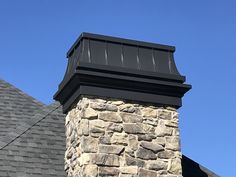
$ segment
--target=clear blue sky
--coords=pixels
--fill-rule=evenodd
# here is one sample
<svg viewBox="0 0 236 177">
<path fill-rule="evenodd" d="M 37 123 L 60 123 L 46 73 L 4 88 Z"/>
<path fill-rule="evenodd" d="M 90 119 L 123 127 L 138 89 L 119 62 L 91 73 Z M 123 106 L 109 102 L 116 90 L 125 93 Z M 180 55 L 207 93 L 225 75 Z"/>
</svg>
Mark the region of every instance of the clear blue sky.
<svg viewBox="0 0 236 177">
<path fill-rule="evenodd" d="M 180 72 L 187 77 L 187 83 L 192 84 L 193 89 L 186 94 L 183 100 L 183 106 L 180 110 L 180 120 L 182 151 L 186 155 L 224 177 L 231 177 L 235 175 L 236 143 L 236 117 L 235 113 L 236 107 L 236 71 L 235 67 L 236 63 L 236 1 L 224 0 L 200 0 L 196 1 L 182 0 L 177 1 L 173 0 L 99 0 L 73 0 L 1 0 L 0 5 L 0 77 L 41 101 L 48 104 L 52 102 L 52 97 L 56 90 L 59 83 L 62 79 L 66 68 L 66 53 L 81 32 L 88 32 L 172 45 L 176 45 L 175 60 Z"/>
</svg>

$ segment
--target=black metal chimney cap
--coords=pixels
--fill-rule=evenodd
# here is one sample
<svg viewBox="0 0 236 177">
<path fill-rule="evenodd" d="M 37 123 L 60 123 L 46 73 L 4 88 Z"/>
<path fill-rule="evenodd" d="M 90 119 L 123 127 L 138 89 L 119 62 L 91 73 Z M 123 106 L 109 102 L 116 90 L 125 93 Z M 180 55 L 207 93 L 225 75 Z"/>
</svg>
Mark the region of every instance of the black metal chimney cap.
<svg viewBox="0 0 236 177">
<path fill-rule="evenodd" d="M 57 92 L 54 96 L 54 99 L 60 101 L 63 106 L 64 112 L 68 111 L 77 98 L 81 95 L 92 95 L 117 98 L 136 101 L 149 102 L 153 104 L 173 106 L 177 108 L 181 106 L 181 98 L 191 87 L 191 85 L 184 84 L 185 80 L 185 77 L 180 75 L 175 64 L 173 54 L 176 47 L 157 44 L 126 39 L 87 33 L 82 33 L 68 52 L 67 54 L 68 60 L 68 64 L 66 72 Z"/>
</svg>

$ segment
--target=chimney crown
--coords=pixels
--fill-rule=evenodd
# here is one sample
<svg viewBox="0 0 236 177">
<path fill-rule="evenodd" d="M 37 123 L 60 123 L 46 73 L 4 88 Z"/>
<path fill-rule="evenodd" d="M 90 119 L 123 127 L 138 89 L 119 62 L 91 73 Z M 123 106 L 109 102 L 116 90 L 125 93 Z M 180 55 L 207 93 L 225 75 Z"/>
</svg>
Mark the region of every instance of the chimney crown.
<svg viewBox="0 0 236 177">
<path fill-rule="evenodd" d="M 87 33 L 82 33 L 74 44 L 67 53 L 68 63 L 67 69 L 64 78 L 61 83 L 57 92 L 54 96 L 54 98 L 62 103 L 64 112 L 67 112 L 75 100 L 81 95 L 92 95 L 117 98 L 145 102 L 149 102 L 153 104 L 174 106 L 178 109 L 181 105 L 181 98 L 191 87 L 191 85 L 184 84 L 185 80 L 185 76 L 180 75 L 175 64 L 173 54 L 176 47 L 126 39 Z"/>
</svg>

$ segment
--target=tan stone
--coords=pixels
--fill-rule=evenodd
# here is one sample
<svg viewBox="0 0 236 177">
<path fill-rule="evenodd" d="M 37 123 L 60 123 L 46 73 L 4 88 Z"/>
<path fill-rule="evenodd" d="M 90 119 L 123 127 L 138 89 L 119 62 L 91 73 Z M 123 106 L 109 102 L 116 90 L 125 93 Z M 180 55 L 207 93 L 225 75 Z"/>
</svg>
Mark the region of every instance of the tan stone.
<svg viewBox="0 0 236 177">
<path fill-rule="evenodd" d="M 127 112 L 131 113 L 135 112 L 135 108 L 134 108 L 133 104 L 124 104 L 119 106 L 119 110 L 123 112 Z"/>
<path fill-rule="evenodd" d="M 89 164 L 89 163 L 91 159 L 91 155 L 87 153 L 85 153 L 81 154 L 81 156 L 79 157 L 79 161 L 80 165 L 82 165 Z"/>
<path fill-rule="evenodd" d="M 97 111 L 93 110 L 95 109 L 89 108 L 87 108 L 83 110 L 81 114 L 82 118 L 90 119 L 94 119 L 97 118 L 98 114 Z"/>
<path fill-rule="evenodd" d="M 89 135 L 89 121 L 86 119 L 82 119 L 78 125 L 79 125 L 78 128 L 78 134 L 81 135 Z"/>
<path fill-rule="evenodd" d="M 138 177 L 157 177 L 157 173 L 154 171 L 152 171 L 144 169 L 141 168 L 139 171 Z"/>
<path fill-rule="evenodd" d="M 120 116 L 115 112 L 103 112 L 99 113 L 99 114 L 98 118 L 105 121 L 113 122 L 117 123 L 122 122 L 122 120 Z"/>
<path fill-rule="evenodd" d="M 149 117 L 156 118 L 157 116 L 157 111 L 158 110 L 154 109 L 148 107 L 143 109 L 142 110 L 142 115 L 145 117 Z"/>
<path fill-rule="evenodd" d="M 166 147 L 165 145 L 166 149 L 177 151 L 180 151 L 180 147 L 179 138 L 178 136 L 172 136 L 170 137 L 166 137 Z"/>
<path fill-rule="evenodd" d="M 123 114 L 121 111 L 120 115 L 123 121 L 123 122 L 128 123 L 133 123 L 142 122 L 142 116 L 140 116 L 136 114 L 127 113 L 123 112 Z"/>
<path fill-rule="evenodd" d="M 181 159 L 177 158 L 175 159 L 173 159 L 170 161 L 170 165 L 168 167 L 168 172 L 172 173 L 173 174 L 178 175 L 182 174 Z"/>
<path fill-rule="evenodd" d="M 82 169 L 83 175 L 83 177 L 97 177 L 98 175 L 98 169 L 97 165 L 84 165 Z"/>
<path fill-rule="evenodd" d="M 116 144 L 127 145 L 128 143 L 128 135 L 123 133 L 114 133 L 112 137 L 111 138 L 111 142 L 112 144 Z"/>
<path fill-rule="evenodd" d="M 137 174 L 138 172 L 138 167 L 136 166 L 126 166 L 124 167 L 120 167 L 120 172 L 123 174 Z"/>
<path fill-rule="evenodd" d="M 84 137 L 81 138 L 81 142 L 80 144 L 82 152 L 97 152 L 98 148 L 98 140 L 97 138 L 89 137 L 84 136 Z"/>
<path fill-rule="evenodd" d="M 171 111 L 164 109 L 159 109 L 158 112 L 158 117 L 161 119 L 172 119 L 172 111 Z"/>
<path fill-rule="evenodd" d="M 137 135 L 132 135 L 131 133 L 128 137 L 129 143 L 129 147 L 133 150 L 137 150 L 138 146 L 138 139 Z"/>
</svg>

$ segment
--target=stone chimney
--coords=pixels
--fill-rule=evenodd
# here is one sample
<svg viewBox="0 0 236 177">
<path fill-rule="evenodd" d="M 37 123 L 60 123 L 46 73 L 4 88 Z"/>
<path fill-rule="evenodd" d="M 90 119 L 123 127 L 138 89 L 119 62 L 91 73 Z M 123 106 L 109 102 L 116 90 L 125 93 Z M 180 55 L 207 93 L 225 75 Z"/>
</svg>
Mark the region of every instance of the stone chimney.
<svg viewBox="0 0 236 177">
<path fill-rule="evenodd" d="M 156 177 L 160 176 L 165 177 L 182 177 L 181 157 L 177 109 L 181 106 L 181 98 L 192 86 L 185 84 L 185 77 L 180 75 L 176 67 L 173 56 L 175 48 L 171 46 L 162 45 L 118 38 L 86 33 L 82 33 L 78 39 L 68 52 L 68 66 L 64 77 L 54 98 L 59 101 L 63 106 L 63 111 L 67 114 L 65 122 L 66 132 L 66 137 L 65 170 L 69 177 Z"/>
</svg>

